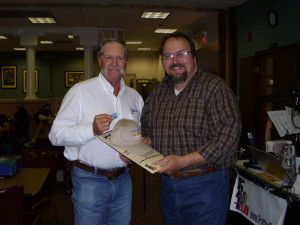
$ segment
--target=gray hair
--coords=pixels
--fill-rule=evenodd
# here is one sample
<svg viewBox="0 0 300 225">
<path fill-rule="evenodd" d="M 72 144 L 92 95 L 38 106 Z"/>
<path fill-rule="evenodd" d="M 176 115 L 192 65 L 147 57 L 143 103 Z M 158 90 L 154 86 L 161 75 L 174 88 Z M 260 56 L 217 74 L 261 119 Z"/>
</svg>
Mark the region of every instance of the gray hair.
<svg viewBox="0 0 300 225">
<path fill-rule="evenodd" d="M 103 42 L 102 42 L 100 46 L 100 50 L 97 52 L 97 56 L 101 59 L 101 57 L 102 57 L 104 53 L 104 49 L 105 45 L 109 43 L 113 43 L 113 42 L 121 44 L 124 48 L 126 62 L 128 60 L 129 52 L 128 48 L 125 43 L 124 41 L 120 40 L 108 40 Z"/>
</svg>

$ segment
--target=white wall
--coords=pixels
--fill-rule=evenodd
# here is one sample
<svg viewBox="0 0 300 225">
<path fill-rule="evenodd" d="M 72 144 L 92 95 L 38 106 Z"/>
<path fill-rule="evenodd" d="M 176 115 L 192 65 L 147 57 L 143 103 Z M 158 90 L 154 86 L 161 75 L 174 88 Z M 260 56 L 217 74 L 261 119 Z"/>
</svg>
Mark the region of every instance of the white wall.
<svg viewBox="0 0 300 225">
<path fill-rule="evenodd" d="M 158 52 L 151 52 L 138 51 L 134 52 L 130 52 L 127 67 L 126 73 L 129 74 L 136 74 L 136 78 L 139 79 L 150 79 L 155 78 L 159 80 L 161 80 L 164 76 L 164 70 L 161 64 L 160 56 Z"/>
<path fill-rule="evenodd" d="M 126 73 L 129 74 L 136 74 L 136 79 L 150 79 L 157 78 L 160 82 L 165 75 L 164 69 L 161 62 L 161 55 L 157 52 L 151 52 L 137 51 L 135 52 L 130 52 Z M 218 73 L 218 43 L 214 42 L 197 50 L 198 56 L 199 66 L 206 71 L 214 73 Z"/>
</svg>

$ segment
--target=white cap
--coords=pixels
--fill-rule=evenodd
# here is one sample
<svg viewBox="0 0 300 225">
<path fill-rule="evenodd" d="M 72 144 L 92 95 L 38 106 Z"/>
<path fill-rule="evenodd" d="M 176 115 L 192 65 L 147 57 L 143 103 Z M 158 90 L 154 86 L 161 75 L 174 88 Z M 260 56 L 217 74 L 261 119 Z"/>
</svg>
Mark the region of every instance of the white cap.
<svg viewBox="0 0 300 225">
<path fill-rule="evenodd" d="M 116 145 L 126 150 L 132 154 L 139 155 L 141 156 L 151 152 L 154 149 L 145 144 L 141 141 L 141 134 L 140 129 L 138 125 L 134 120 L 124 119 L 120 119 L 115 125 L 111 133 L 111 140 L 110 140 L 112 145 Z"/>
</svg>

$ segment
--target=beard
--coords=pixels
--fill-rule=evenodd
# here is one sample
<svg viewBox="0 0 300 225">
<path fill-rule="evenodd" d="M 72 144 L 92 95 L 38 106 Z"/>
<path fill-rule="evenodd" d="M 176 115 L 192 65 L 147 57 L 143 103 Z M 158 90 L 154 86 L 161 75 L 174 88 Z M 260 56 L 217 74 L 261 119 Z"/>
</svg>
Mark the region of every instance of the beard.
<svg viewBox="0 0 300 225">
<path fill-rule="evenodd" d="M 180 74 L 181 73 L 167 73 L 167 77 L 170 79 L 173 84 L 179 84 L 183 83 L 187 80 L 188 76 L 187 75 L 187 71 L 184 71 L 184 72 Z M 172 64 L 169 69 L 172 69 L 176 67 L 184 67 L 184 65 L 180 64 Z"/>
<path fill-rule="evenodd" d="M 110 70 L 118 70 L 122 77 L 126 74 L 125 69 L 118 66 L 109 66 L 101 69 L 101 73 L 104 75 L 108 75 Z"/>
</svg>

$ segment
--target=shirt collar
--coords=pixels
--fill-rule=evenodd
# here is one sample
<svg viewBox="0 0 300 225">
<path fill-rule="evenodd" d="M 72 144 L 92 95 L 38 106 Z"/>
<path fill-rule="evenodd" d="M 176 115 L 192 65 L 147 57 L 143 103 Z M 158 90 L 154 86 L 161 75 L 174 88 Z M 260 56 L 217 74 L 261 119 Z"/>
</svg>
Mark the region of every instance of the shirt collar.
<svg viewBox="0 0 300 225">
<path fill-rule="evenodd" d="M 200 67 L 195 73 L 192 78 L 184 89 L 188 89 L 186 88 L 188 87 L 192 85 L 193 85 L 194 81 L 193 83 L 193 80 L 198 78 L 195 78 L 201 76 L 202 69 L 201 71 Z M 167 76 L 166 75 L 163 79 L 163 81 L 167 86 L 169 88 L 173 91 L 174 91 L 174 85 L 170 78 Z"/>
<path fill-rule="evenodd" d="M 109 82 L 105 79 L 104 75 L 100 72 L 99 75 L 100 82 L 102 82 L 102 83 L 106 89 L 108 91 L 112 93 L 113 93 L 114 89 Z M 121 88 L 119 94 L 123 93 L 124 89 L 125 91 L 126 86 L 124 81 L 123 78 L 122 78 L 120 82 L 121 82 Z"/>
</svg>

